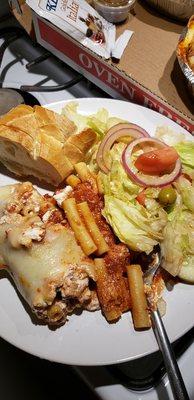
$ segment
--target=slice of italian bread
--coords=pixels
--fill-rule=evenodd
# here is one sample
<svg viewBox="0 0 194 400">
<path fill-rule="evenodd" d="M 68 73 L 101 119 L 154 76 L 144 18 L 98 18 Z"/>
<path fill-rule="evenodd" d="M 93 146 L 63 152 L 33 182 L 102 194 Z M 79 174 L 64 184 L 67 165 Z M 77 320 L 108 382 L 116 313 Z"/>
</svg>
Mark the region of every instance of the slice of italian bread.
<svg viewBox="0 0 194 400">
<path fill-rule="evenodd" d="M 57 186 L 69 175 L 73 172 L 75 163 L 85 160 L 86 154 L 96 141 L 96 134 L 91 130 L 76 133 L 77 128 L 74 123 L 65 117 L 39 106 L 33 108 L 29 106 L 21 105 L 12 110 L 8 113 L 0 118 L 0 162 L 4 164 L 9 170 L 18 175 L 23 176 L 34 176 L 52 185 Z"/>
</svg>

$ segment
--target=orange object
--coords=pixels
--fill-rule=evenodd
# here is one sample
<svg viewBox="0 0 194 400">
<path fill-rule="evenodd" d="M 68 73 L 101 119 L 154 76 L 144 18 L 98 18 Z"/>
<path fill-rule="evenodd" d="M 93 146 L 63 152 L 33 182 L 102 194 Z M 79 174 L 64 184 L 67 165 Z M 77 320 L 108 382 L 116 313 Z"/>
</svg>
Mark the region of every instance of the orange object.
<svg viewBox="0 0 194 400">
<path fill-rule="evenodd" d="M 139 203 L 140 204 L 143 206 L 145 206 L 146 195 L 145 194 L 143 190 L 142 192 L 141 192 L 137 195 L 136 199 Z"/>
<path fill-rule="evenodd" d="M 140 171 L 144 173 L 151 173 L 155 174 L 169 172 L 167 171 L 171 170 L 175 163 L 179 157 L 179 156 L 175 149 L 171 147 L 167 147 L 167 148 L 149 151 L 142 154 L 136 159 L 135 163 L 135 167 Z"/>
</svg>

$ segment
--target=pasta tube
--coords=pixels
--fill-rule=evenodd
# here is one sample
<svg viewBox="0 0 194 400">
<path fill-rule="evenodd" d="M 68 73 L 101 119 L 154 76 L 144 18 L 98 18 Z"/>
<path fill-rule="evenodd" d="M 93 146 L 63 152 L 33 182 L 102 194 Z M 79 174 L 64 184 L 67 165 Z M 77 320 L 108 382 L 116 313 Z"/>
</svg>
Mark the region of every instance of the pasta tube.
<svg viewBox="0 0 194 400">
<path fill-rule="evenodd" d="M 142 271 L 140 265 L 131 265 L 127 266 L 127 272 L 130 292 L 132 305 L 132 314 L 133 318 L 134 326 L 137 329 L 148 328 L 151 326 L 151 322 L 148 310 L 147 302 L 145 293 L 144 292 L 144 287 L 143 276 Z"/>
<path fill-rule="evenodd" d="M 76 202 L 74 198 L 69 198 L 62 203 L 63 208 L 66 213 L 67 218 L 70 225 L 74 232 L 76 238 L 78 242 L 81 246 L 83 250 L 86 255 L 89 255 L 93 253 L 97 250 L 97 247 L 94 242 L 87 230 L 86 227 L 82 221 L 82 220 L 77 209 Z"/>
<path fill-rule="evenodd" d="M 88 205 L 86 201 L 77 205 L 78 210 L 82 216 L 84 220 L 84 222 L 94 242 L 97 247 L 97 255 L 101 255 L 109 250 L 108 244 L 106 242 L 97 225 Z"/>
</svg>

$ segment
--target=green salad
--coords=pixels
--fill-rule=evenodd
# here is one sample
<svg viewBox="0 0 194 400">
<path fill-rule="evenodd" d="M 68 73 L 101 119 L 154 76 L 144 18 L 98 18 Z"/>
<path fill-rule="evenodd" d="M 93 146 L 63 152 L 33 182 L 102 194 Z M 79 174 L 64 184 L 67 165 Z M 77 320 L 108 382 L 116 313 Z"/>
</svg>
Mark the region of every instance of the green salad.
<svg viewBox="0 0 194 400">
<path fill-rule="evenodd" d="M 78 132 L 88 126 L 97 133 L 98 141 L 90 155 L 89 165 L 92 170 L 98 173 L 102 183 L 104 192 L 104 204 L 103 215 L 112 228 L 116 236 L 132 250 L 138 252 L 151 253 L 156 245 L 160 244 L 162 255 L 162 267 L 174 276 L 178 276 L 184 280 L 194 283 L 194 140 L 189 136 L 175 132 L 167 127 L 157 127 L 154 139 L 145 134 L 143 129 L 140 137 L 141 129 L 136 125 L 131 123 L 131 132 L 138 137 L 130 137 L 130 134 L 124 135 L 127 131 L 127 122 L 115 117 L 110 117 L 107 109 L 101 109 L 95 115 L 84 116 L 78 113 L 76 102 L 71 102 L 64 108 L 63 113 L 77 125 Z M 122 133 L 118 134 L 119 129 L 124 129 L 123 136 L 128 136 L 128 143 L 122 140 Z M 115 142 L 111 142 L 115 134 Z M 112 130 L 112 134 L 105 136 Z M 118 131 L 113 129 L 118 126 Z"/>
</svg>

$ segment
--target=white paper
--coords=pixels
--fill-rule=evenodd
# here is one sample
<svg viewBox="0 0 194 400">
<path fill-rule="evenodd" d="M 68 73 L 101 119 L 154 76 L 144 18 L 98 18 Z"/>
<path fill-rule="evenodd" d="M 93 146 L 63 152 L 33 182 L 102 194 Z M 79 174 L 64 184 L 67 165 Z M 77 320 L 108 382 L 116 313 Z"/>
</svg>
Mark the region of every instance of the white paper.
<svg viewBox="0 0 194 400">
<path fill-rule="evenodd" d="M 26 3 L 40 16 L 46 19 L 78 41 L 99 55 L 107 59 L 111 57 L 111 52 L 115 43 L 115 35 L 116 29 L 114 25 L 108 22 L 103 18 L 84 0 L 27 0 Z"/>
<path fill-rule="evenodd" d="M 128 43 L 131 38 L 133 34 L 133 31 L 127 30 L 125 30 L 119 37 L 116 41 L 115 45 L 112 51 L 112 58 L 116 58 L 116 59 L 120 60 L 126 47 L 127 47 Z"/>
</svg>

